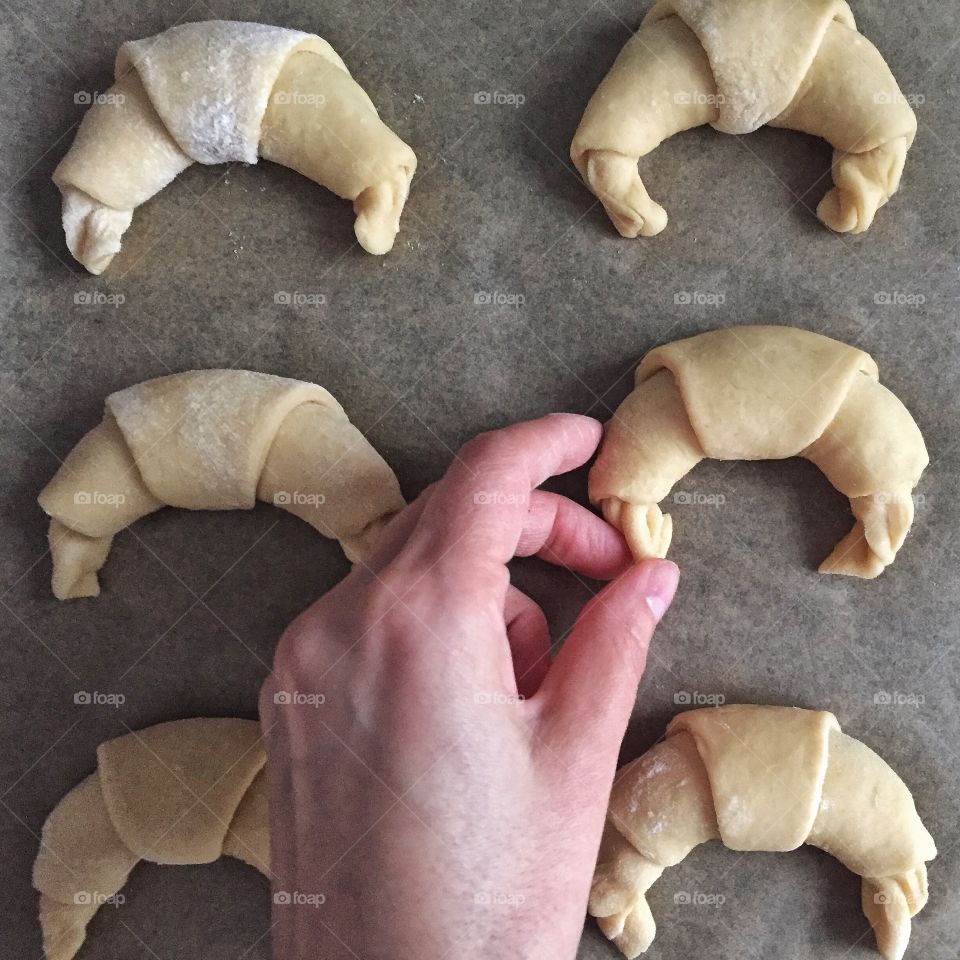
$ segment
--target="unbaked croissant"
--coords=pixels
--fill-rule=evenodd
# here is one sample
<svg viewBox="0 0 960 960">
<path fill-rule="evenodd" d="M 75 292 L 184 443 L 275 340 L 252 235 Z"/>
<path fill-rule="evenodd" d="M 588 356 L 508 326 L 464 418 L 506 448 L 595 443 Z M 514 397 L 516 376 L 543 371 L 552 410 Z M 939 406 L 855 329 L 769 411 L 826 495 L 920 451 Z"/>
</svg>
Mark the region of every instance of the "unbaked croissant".
<svg viewBox="0 0 960 960">
<path fill-rule="evenodd" d="M 103 904 L 113 902 L 136 863 L 142 860 L 163 864 L 195 864 L 212 862 L 224 854 L 240 859 L 269 876 L 269 822 L 264 773 L 265 757 L 257 721 L 201 718 L 162 723 L 102 744 L 97 750 L 97 769 L 63 798 L 45 822 L 32 880 L 40 894 L 39 915 L 47 960 L 71 960 L 83 943 L 88 922 Z"/>
<path fill-rule="evenodd" d="M 383 254 L 391 250 L 416 164 L 414 152 L 381 121 L 372 102 L 330 45 L 315 35 L 257 23 L 210 21 L 178 25 L 154 37 L 125 43 L 118 53 L 115 69 L 116 83 L 89 108 L 71 147 L 52 177 L 63 195 L 63 224 L 69 250 L 91 273 L 100 274 L 120 249 L 121 239 L 136 209 L 192 163 L 257 162 L 259 156 L 294 169 L 354 204 L 357 240 L 370 253 Z"/>
<path fill-rule="evenodd" d="M 833 146 L 833 187 L 819 203 L 817 216 L 834 231 L 858 233 L 870 227 L 876 211 L 897 191 L 907 152 L 918 128 L 915 115 L 880 53 L 858 30 L 846 0 L 657 0 L 589 102 L 571 146 L 572 161 L 623 237 L 654 236 L 666 226 L 667 213 L 649 197 L 638 174 L 637 162 L 673 134 L 707 123 L 725 133 L 745 134 L 767 124 L 820 136 Z"/>
<path fill-rule="evenodd" d="M 937 856 L 934 841 L 920 820 L 910 792 L 893 770 L 864 744 L 843 734 L 833 714 L 785 707 L 732 705 L 690 711 L 676 716 L 667 729 L 667 739 L 619 771 L 613 790 L 588 908 L 604 932 L 629 959 L 642 954 L 653 941 L 656 928 L 645 894 L 667 867 L 679 863 L 696 845 L 717 838 L 734 851 L 789 851 L 807 843 L 825 850 L 862 878 L 862 905 L 884 960 L 901 960 L 908 944 L 912 918 L 927 901 L 927 862 Z"/>
<path fill-rule="evenodd" d="M 60 599 L 99 595 L 98 572 L 107 558 L 114 535 L 142 517 L 166 505 L 195 510 L 250 509 L 259 500 L 271 502 L 306 521 L 324 535 L 338 539 L 352 562 L 367 556 L 388 519 L 405 505 L 394 473 L 326 390 L 314 384 L 245 370 L 197 370 L 154 379 L 109 395 L 103 421 L 83 437 L 39 496 L 39 504 L 51 518 L 49 541 L 53 559 L 52 591 Z"/>
<path fill-rule="evenodd" d="M 589 497 L 623 533 L 636 557 L 665 557 L 672 535 L 672 520 L 656 505 L 702 458 L 752 460 L 803 457 L 815 463 L 837 489 L 849 498 L 856 523 L 820 567 L 821 572 L 873 578 L 895 559 L 915 516 L 912 492 L 929 460 L 920 430 L 904 405 L 878 381 L 878 366 L 866 352 L 812 332 L 779 326 L 742 326 L 713 331 L 656 348 L 643 359 L 635 374 L 635 387 L 614 414 L 589 479 Z"/>
<path fill-rule="evenodd" d="M 588 909 L 628 958 L 641 954 L 653 941 L 655 925 L 644 895 L 666 867 L 677 863 L 699 843 L 718 838 L 737 850 L 790 850 L 806 842 L 824 849 L 863 877 L 863 906 L 885 960 L 900 960 L 909 939 L 910 919 L 927 902 L 926 862 L 936 856 L 934 843 L 918 817 L 908 789 L 884 761 L 863 744 L 841 733 L 833 714 L 779 707 L 730 706 L 681 714 L 668 726 L 667 739 L 621 771 L 613 791 Z M 47 960 L 71 960 L 83 942 L 87 925 L 100 906 L 116 897 L 139 860 L 168 864 L 207 863 L 225 854 L 243 860 L 269 876 L 269 818 L 259 725 L 255 721 L 199 718 L 160 724 L 105 743 L 98 750 L 98 769 L 64 797 L 45 822 L 33 875 Z"/>
</svg>

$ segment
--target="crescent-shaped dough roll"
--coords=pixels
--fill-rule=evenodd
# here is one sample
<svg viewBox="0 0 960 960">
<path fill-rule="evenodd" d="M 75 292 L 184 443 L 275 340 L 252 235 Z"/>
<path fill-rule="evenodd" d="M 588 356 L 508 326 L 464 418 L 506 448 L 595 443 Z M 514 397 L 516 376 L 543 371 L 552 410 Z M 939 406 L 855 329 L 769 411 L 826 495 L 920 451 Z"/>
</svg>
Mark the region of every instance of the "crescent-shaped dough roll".
<svg viewBox="0 0 960 960">
<path fill-rule="evenodd" d="M 589 102 L 571 146 L 572 161 L 623 237 L 654 236 L 667 225 L 667 213 L 647 193 L 637 170 L 638 161 L 675 133 L 706 124 L 726 133 L 747 134 L 766 124 L 817 135 L 833 145 L 833 189 L 821 200 L 816 214 L 835 231 L 859 233 L 869 228 L 877 210 L 897 191 L 906 156 L 917 129 L 916 117 L 881 54 L 858 30 L 846 0 L 657 0 Z"/>
<path fill-rule="evenodd" d="M 103 904 L 113 902 L 136 863 L 142 860 L 163 864 L 195 864 L 212 862 L 224 854 L 239 858 L 269 876 L 269 825 L 263 768 L 266 761 L 257 721 L 203 718 L 163 723 L 102 744 L 97 751 L 98 769 L 63 798 L 44 824 L 32 882 L 40 894 L 39 915 L 47 960 L 71 960 L 83 943 L 88 922 Z"/>
<path fill-rule="evenodd" d="M 843 734 L 833 714 L 785 707 L 732 705 L 680 713 L 668 726 L 666 739 L 619 772 L 612 794 L 588 908 L 606 934 L 629 959 L 643 954 L 654 940 L 656 928 L 645 894 L 666 868 L 680 862 L 697 845 L 717 838 L 733 850 L 788 851 L 806 843 L 825 850 L 862 877 L 863 907 L 884 960 L 901 960 L 909 940 L 911 917 L 924 907 L 927 897 L 926 862 L 937 856 L 934 841 L 919 818 L 910 792 L 892 769 L 864 744 Z"/>
<path fill-rule="evenodd" d="M 326 536 L 338 539 L 351 562 L 367 557 L 387 521 L 405 505 L 395 475 L 328 392 L 315 384 L 244 370 L 198 370 L 150 380 L 108 396 L 103 421 L 82 438 L 37 499 L 51 519 L 49 539 L 53 560 L 52 591 L 60 599 L 99 595 L 97 572 L 107 558 L 113 536 L 136 520 L 166 505 L 196 510 L 250 509 L 258 499 L 279 506 L 299 517 Z"/>
<path fill-rule="evenodd" d="M 91 273 L 100 274 L 120 249 L 122 234 L 129 225 L 135 208 L 158 192 L 191 163 L 215 164 L 233 161 L 255 164 L 259 156 L 290 167 L 355 204 L 357 240 L 371 253 L 383 254 L 391 250 L 416 164 L 415 153 L 380 120 L 374 105 L 329 44 L 313 34 L 255 23 L 210 21 L 178 25 L 154 37 L 123 44 L 115 64 L 116 83 L 89 108 L 71 147 L 52 176 L 63 196 L 63 223 L 69 250 Z"/>
<path fill-rule="evenodd" d="M 877 363 L 865 352 L 813 332 L 779 326 L 742 326 L 713 331 L 655 348 L 636 369 L 635 386 L 609 422 L 601 451 L 589 477 L 589 497 L 624 534 L 636 557 L 665 557 L 672 535 L 672 522 L 657 505 L 701 459 L 752 460 L 803 457 L 815 463 L 837 489 L 848 497 L 857 523 L 819 568 L 821 572 L 874 578 L 895 559 L 915 516 L 912 492 L 929 460 L 920 430 L 904 405 L 878 381 Z"/>
</svg>

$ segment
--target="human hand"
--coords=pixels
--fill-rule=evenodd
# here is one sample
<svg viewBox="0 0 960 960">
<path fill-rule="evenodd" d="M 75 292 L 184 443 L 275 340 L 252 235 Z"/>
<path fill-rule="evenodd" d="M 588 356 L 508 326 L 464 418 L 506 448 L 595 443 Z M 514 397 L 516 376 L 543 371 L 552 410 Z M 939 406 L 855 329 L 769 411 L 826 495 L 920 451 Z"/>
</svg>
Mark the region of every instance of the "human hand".
<svg viewBox="0 0 960 960">
<path fill-rule="evenodd" d="M 261 698 L 261 718 L 267 742 L 274 891 L 274 952 L 278 960 L 463 960 L 475 957 L 574 958 L 617 758 L 655 625 L 671 602 L 678 576 L 673 563 L 649 560 L 634 566 L 622 536 L 589 510 L 561 496 L 535 489 L 547 478 L 586 463 L 601 439 L 601 425 L 590 417 L 553 415 L 479 436 L 465 446 L 445 475 L 391 523 L 371 563 L 355 569 L 294 622 L 282 637 Z M 614 579 L 586 605 L 552 664 L 546 620 L 536 603 L 509 584 L 508 560 L 534 554 L 594 579 Z"/>
</svg>

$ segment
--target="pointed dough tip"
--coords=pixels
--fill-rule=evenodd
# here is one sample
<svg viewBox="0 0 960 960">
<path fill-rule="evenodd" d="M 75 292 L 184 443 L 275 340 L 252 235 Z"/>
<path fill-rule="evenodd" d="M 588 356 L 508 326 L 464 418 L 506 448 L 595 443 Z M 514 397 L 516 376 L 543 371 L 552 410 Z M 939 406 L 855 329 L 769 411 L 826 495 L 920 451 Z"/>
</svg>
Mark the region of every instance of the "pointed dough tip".
<svg viewBox="0 0 960 960">
<path fill-rule="evenodd" d="M 100 203 L 82 191 L 68 187 L 63 190 L 63 202 L 62 219 L 67 245 L 72 255 L 93 275 L 101 275 L 121 248 L 121 237 L 132 221 L 133 210 L 117 210 Z"/>
<path fill-rule="evenodd" d="M 392 249 L 400 226 L 400 218 L 409 193 L 409 186 L 414 170 L 400 170 L 395 179 L 385 181 L 369 187 L 361 192 L 354 202 L 354 209 L 357 215 L 355 223 L 355 235 L 362 248 L 373 255 L 384 255 Z"/>
<path fill-rule="evenodd" d="M 99 596 L 100 588 L 97 573 L 105 563 L 112 541 L 112 536 L 100 537 L 87 537 L 74 531 L 53 517 L 48 532 L 48 541 L 53 560 L 53 571 L 51 581 L 51 589 L 57 599 L 62 600 Z"/>
</svg>

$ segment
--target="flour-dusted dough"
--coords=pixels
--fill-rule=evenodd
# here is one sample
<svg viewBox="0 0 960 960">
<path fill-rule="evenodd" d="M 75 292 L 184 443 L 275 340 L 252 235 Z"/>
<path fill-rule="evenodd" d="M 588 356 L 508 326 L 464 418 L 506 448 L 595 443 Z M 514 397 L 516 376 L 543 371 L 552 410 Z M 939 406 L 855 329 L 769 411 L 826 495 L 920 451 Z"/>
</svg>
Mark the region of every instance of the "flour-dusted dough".
<svg viewBox="0 0 960 960">
<path fill-rule="evenodd" d="M 199 718 L 160 724 L 102 744 L 97 751 L 98 769 L 65 796 L 49 816 L 43 828 L 40 849 L 34 865 L 33 884 L 40 894 L 39 914 L 47 960 L 71 960 L 84 942 L 87 924 L 99 908 L 117 895 L 140 859 L 162 864 L 195 864 L 212 862 L 224 854 L 239 858 L 269 876 L 269 825 L 264 773 L 265 756 L 256 720 Z"/>
<path fill-rule="evenodd" d="M 624 534 L 637 557 L 665 557 L 672 537 L 672 521 L 657 505 L 702 458 L 754 460 L 801 456 L 815 463 L 838 490 L 849 497 L 856 524 L 820 567 L 821 572 L 873 578 L 895 559 L 915 516 L 912 492 L 929 460 L 920 430 L 903 404 L 879 382 L 876 362 L 861 350 L 809 331 L 779 326 L 742 326 L 713 331 L 656 348 L 643 359 L 636 372 L 635 387 L 610 420 L 600 454 L 588 478 L 590 498 Z"/>
<path fill-rule="evenodd" d="M 735 850 L 791 851 L 805 842 L 825 850 L 863 878 L 863 906 L 885 960 L 901 960 L 909 939 L 910 919 L 926 904 L 927 892 L 926 862 L 937 856 L 934 842 L 919 819 L 909 790 L 883 760 L 862 743 L 842 734 L 833 714 L 792 708 L 743 705 L 690 711 L 673 718 L 664 741 L 621 770 L 613 789 L 588 909 L 627 957 L 636 957 L 652 943 L 656 928 L 644 895 L 666 868 L 679 862 L 699 843 L 718 838 Z M 46 820 L 34 869 L 34 886 L 40 893 L 40 918 L 47 960 L 71 960 L 84 941 L 87 924 L 100 907 L 121 890 L 132 868 L 141 860 L 165 864 L 208 863 L 223 855 L 237 857 L 269 876 L 269 816 L 260 728 L 255 721 L 199 718 L 161 724 L 108 741 L 98 749 L 98 769 L 65 796 Z"/>
<path fill-rule="evenodd" d="M 49 539 L 54 561 L 52 590 L 59 599 L 99 595 L 97 573 L 108 555 L 112 537 L 138 519 L 164 506 L 201 510 L 250 509 L 259 500 L 271 502 L 300 517 L 324 535 L 338 539 L 351 561 L 366 558 L 388 519 L 405 505 L 394 473 L 326 390 L 314 384 L 245 370 L 196 370 L 147 381 L 108 396 L 103 421 L 80 440 L 38 499 L 51 520 Z"/>
<path fill-rule="evenodd" d="M 927 862 L 937 856 L 934 841 L 919 818 L 910 792 L 892 769 L 864 744 L 843 734 L 833 714 L 786 707 L 731 705 L 680 713 L 668 726 L 666 739 L 619 772 L 611 796 L 604 835 L 589 902 L 589 912 L 628 958 L 637 957 L 651 945 L 657 930 L 645 894 L 667 867 L 677 864 L 698 844 L 717 838 L 734 850 L 788 851 L 807 843 L 825 850 L 862 878 L 862 903 L 884 960 L 901 960 L 909 941 L 911 918 L 927 903 Z"/>
<path fill-rule="evenodd" d="M 257 162 L 259 156 L 290 167 L 354 203 L 357 239 L 367 251 L 379 255 L 391 250 L 416 164 L 414 152 L 381 121 L 372 102 L 330 45 L 313 34 L 255 23 L 208 20 L 176 26 L 154 37 L 124 43 L 116 59 L 116 83 L 87 111 L 72 146 L 55 171 L 54 180 L 63 195 L 63 223 L 69 250 L 91 273 L 100 274 L 120 249 L 121 237 L 131 221 L 134 209 L 159 191 L 191 163 Z"/>
<path fill-rule="evenodd" d="M 825 224 L 839 232 L 862 232 L 870 226 L 877 210 L 897 191 L 908 150 L 916 134 L 917 119 L 881 54 L 858 30 L 846 0 L 657 0 L 588 104 L 571 146 L 573 162 L 623 237 L 654 236 L 666 226 L 667 213 L 646 194 L 636 163 L 673 134 L 708 123 L 726 133 L 745 134 L 767 124 L 821 136 L 834 147 L 833 168 L 834 188 L 821 200 L 816 213 Z"/>
</svg>

